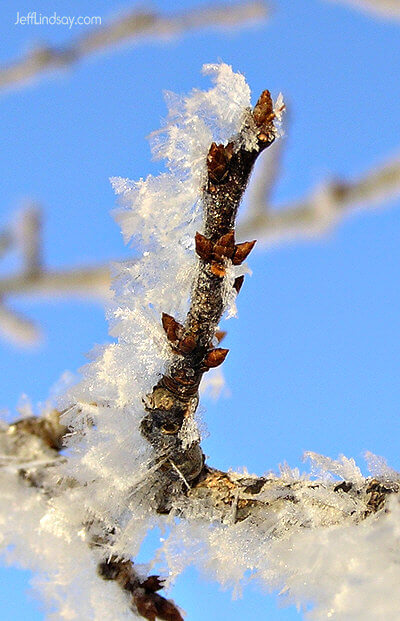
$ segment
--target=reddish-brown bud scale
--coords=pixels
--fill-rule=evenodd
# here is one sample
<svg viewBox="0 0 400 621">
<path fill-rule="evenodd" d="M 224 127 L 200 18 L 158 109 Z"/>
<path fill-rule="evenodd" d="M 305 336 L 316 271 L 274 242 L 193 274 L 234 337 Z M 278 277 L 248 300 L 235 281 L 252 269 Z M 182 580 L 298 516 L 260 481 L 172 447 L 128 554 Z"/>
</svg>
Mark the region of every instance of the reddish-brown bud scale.
<svg viewBox="0 0 400 621">
<path fill-rule="evenodd" d="M 204 360 L 204 366 L 208 368 L 213 368 L 218 366 L 223 363 L 229 351 L 228 349 L 218 348 L 209 351 Z"/>
<path fill-rule="evenodd" d="M 261 94 L 253 110 L 253 117 L 255 122 L 258 127 L 262 127 L 271 123 L 275 117 L 274 110 L 274 105 L 271 96 L 270 92 L 268 90 L 264 90 Z"/>
<path fill-rule="evenodd" d="M 213 248 L 213 244 L 211 240 L 207 239 L 205 236 L 198 232 L 197 232 L 195 236 L 195 246 L 196 252 L 200 258 L 207 262 L 211 260 Z"/>
<path fill-rule="evenodd" d="M 194 335 L 190 334 L 189 334 L 179 341 L 178 349 L 180 353 L 184 354 L 188 354 L 192 352 L 196 347 L 197 343 L 197 339 Z"/>
<path fill-rule="evenodd" d="M 238 294 L 243 284 L 244 280 L 244 276 L 243 275 L 238 277 L 234 280 L 233 287 L 237 293 Z"/>
<path fill-rule="evenodd" d="M 132 598 L 136 606 L 138 612 L 140 616 L 150 621 L 156 621 L 157 610 L 154 604 L 149 597 L 146 593 L 142 595 L 137 595 Z"/>
<path fill-rule="evenodd" d="M 250 242 L 246 242 L 236 245 L 235 251 L 231 262 L 235 265 L 240 265 L 247 257 L 250 253 L 256 243 L 256 239 Z"/>
<path fill-rule="evenodd" d="M 215 259 L 220 259 L 224 257 L 231 258 L 235 250 L 235 245 L 234 230 L 231 230 L 226 234 L 220 237 L 214 245 L 213 252 Z"/>
<path fill-rule="evenodd" d="M 207 157 L 208 178 L 214 183 L 218 184 L 226 177 L 229 170 L 229 163 L 233 154 L 233 144 L 229 143 L 226 147 L 223 144 L 217 145 L 214 141 L 210 147 Z"/>
<path fill-rule="evenodd" d="M 162 597 L 155 593 L 139 593 L 133 595 L 133 600 L 140 615 L 149 621 L 155 621 L 158 619 L 162 621 L 184 621 L 179 611 L 173 602 Z"/>
<path fill-rule="evenodd" d="M 182 325 L 176 321 L 173 317 L 165 313 L 162 313 L 162 324 L 165 331 L 167 335 L 168 340 L 172 342 L 176 342 L 179 337 L 179 333 L 182 329 Z"/>
<path fill-rule="evenodd" d="M 162 589 L 164 585 L 165 579 L 160 578 L 160 576 L 156 575 L 152 575 L 148 577 L 142 582 L 141 582 L 140 586 L 148 591 L 153 592 L 154 592 L 158 591 Z"/>
<path fill-rule="evenodd" d="M 218 343 L 219 343 L 223 340 L 227 333 L 226 331 L 216 330 L 215 335 L 216 340 L 217 338 Z"/>
<path fill-rule="evenodd" d="M 225 276 L 226 272 L 224 265 L 221 262 L 217 261 L 212 261 L 211 264 L 211 273 L 219 278 L 223 278 Z"/>
</svg>

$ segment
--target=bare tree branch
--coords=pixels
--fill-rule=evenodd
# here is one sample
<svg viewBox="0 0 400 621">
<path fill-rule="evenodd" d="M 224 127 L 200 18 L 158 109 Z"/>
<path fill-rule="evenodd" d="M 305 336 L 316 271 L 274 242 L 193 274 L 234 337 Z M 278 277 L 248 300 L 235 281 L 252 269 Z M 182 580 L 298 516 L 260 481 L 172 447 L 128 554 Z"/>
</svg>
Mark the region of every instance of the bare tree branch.
<svg viewBox="0 0 400 621">
<path fill-rule="evenodd" d="M 21 346 L 34 345 L 40 341 L 41 333 L 39 328 L 31 321 L 13 309 L 9 308 L 4 303 L 0 303 L 0 331 L 5 339 L 12 341 L 13 343 Z"/>
<path fill-rule="evenodd" d="M 400 19 L 400 5 L 398 0 L 330 0 L 337 2 L 350 5 L 361 10 L 370 12 L 378 16 L 395 19 Z"/>
<path fill-rule="evenodd" d="M 264 188 L 269 191 L 269 182 L 268 178 L 265 188 L 263 178 L 264 172 L 262 168 L 254 184 L 256 188 L 253 192 L 253 203 L 249 212 L 238 227 L 238 234 L 240 238 L 257 235 L 261 243 L 274 243 L 298 238 L 319 236 L 335 227 L 345 217 L 357 211 L 375 207 L 379 207 L 383 204 L 400 196 L 400 160 L 396 158 L 388 161 L 381 166 L 373 169 L 359 179 L 353 182 L 337 181 L 330 182 L 314 191 L 309 197 L 289 204 L 272 208 L 262 197 Z"/>
<path fill-rule="evenodd" d="M 0 279 L 0 295 L 4 296 L 19 295 L 32 295 L 51 296 L 52 299 L 58 295 L 69 295 L 73 294 L 85 297 L 93 296 L 96 297 L 106 297 L 110 282 L 110 270 L 108 266 L 100 266 L 91 268 L 81 268 L 61 270 L 51 270 L 47 269 L 35 276 L 17 275 Z"/>
<path fill-rule="evenodd" d="M 360 525 L 370 518 L 383 520 L 390 509 L 388 501 L 392 496 L 399 496 L 400 484 L 398 475 L 365 478 L 360 475 L 351 481 L 339 474 L 339 480 L 288 476 L 284 471 L 280 476 L 271 475 L 260 477 L 246 473 L 224 472 L 205 465 L 201 473 L 188 487 L 182 486 L 179 494 L 175 491 L 174 506 L 167 511 L 188 522 L 233 525 L 243 524 L 248 532 L 255 528 L 261 539 L 286 540 L 292 535 L 305 530 L 336 529 L 341 526 Z M 0 430 L 0 468 L 13 471 L 23 486 L 34 488 L 50 501 L 60 493 L 58 478 L 53 476 L 54 468 L 63 458 L 58 452 L 67 429 L 60 423 L 60 413 L 54 409 L 38 418 L 32 417 L 19 420 L 8 426 L 3 424 Z M 145 577 L 138 574 L 131 559 L 109 557 L 100 562 L 97 569 L 99 576 L 105 580 L 113 580 L 128 596 L 134 611 L 149 621 L 182 621 L 181 613 L 175 604 L 158 593 L 164 582 L 157 574 Z M 97 538 L 98 524 L 90 521 L 83 526 L 88 534 L 89 548 L 101 548 L 104 544 L 104 534 Z M 72 480 L 64 483 L 70 486 L 75 485 Z"/>
<path fill-rule="evenodd" d="M 19 86 L 49 71 L 69 68 L 93 54 L 108 50 L 121 43 L 132 43 L 144 38 L 164 39 L 177 36 L 188 31 L 212 27 L 242 27 L 247 23 L 265 19 L 269 12 L 264 0 L 248 0 L 238 4 L 222 3 L 203 8 L 197 8 L 172 15 L 162 15 L 149 11 L 134 9 L 118 17 L 101 27 L 84 35 L 61 47 L 43 46 L 36 48 L 24 57 L 0 68 L 0 89 Z"/>
<path fill-rule="evenodd" d="M 253 110 L 249 113 L 238 136 L 234 136 L 226 146 L 212 143 L 207 156 L 207 178 L 203 191 L 203 200 L 205 215 L 204 234 L 196 233 L 196 251 L 199 258 L 198 272 L 193 284 L 190 308 L 184 325 L 179 324 L 173 317 L 163 314 L 162 323 L 174 354 L 173 362 L 168 370 L 144 401 L 147 413 L 141 424 L 142 433 L 155 449 L 163 465 L 165 483 L 160 495 L 159 512 L 168 512 L 172 498 L 171 484 L 174 488 L 177 482 L 186 489 L 203 471 L 204 458 L 198 440 L 190 441 L 187 446 L 181 435 L 184 426 L 197 409 L 199 384 L 204 373 L 210 368 L 219 366 L 224 360 L 229 350 L 216 347 L 218 340 L 217 328 L 225 307 L 227 295 L 238 291 L 243 281 L 242 277 L 235 279 L 229 270 L 243 262 L 253 247 L 255 242 L 236 244 L 234 230 L 237 211 L 248 182 L 252 168 L 259 154 L 274 141 L 276 134 L 273 122 L 276 116 L 270 93 L 264 90 Z"/>
<path fill-rule="evenodd" d="M 65 459 L 59 452 L 63 445 L 63 440 L 68 430 L 60 421 L 61 412 L 53 409 L 38 417 L 33 416 L 20 419 L 9 425 L 1 425 L 0 430 L 0 468 L 12 470 L 23 484 L 35 488 L 49 499 L 56 497 L 60 492 L 60 484 L 51 476 L 55 466 Z M 158 618 L 163 621 L 183 621 L 183 617 L 174 602 L 158 594 L 163 588 L 164 580 L 156 575 L 142 576 L 137 573 L 133 562 L 129 559 L 112 557 L 104 559 L 98 566 L 98 574 L 102 579 L 115 581 L 131 600 L 132 607 L 140 616 L 149 621 L 154 621 Z M 84 526 L 89 535 L 88 545 L 92 548 L 103 546 L 105 542 L 103 535 L 100 540 L 95 533 L 99 524 L 90 521 Z M 69 480 L 66 485 L 75 486 L 75 481 Z"/>
<path fill-rule="evenodd" d="M 52 270 L 46 267 L 43 262 L 42 221 L 42 214 L 37 205 L 30 205 L 21 212 L 14 226 L 0 234 L 0 257 L 15 249 L 21 255 L 22 265 L 16 274 L 0 277 L 0 331 L 7 338 L 20 345 L 31 345 L 37 343 L 40 339 L 40 330 L 34 323 L 11 308 L 8 303 L 9 299 L 22 295 L 47 296 L 54 300 L 57 296 L 76 295 L 86 298 L 92 296 L 103 300 L 109 296 L 111 279 L 109 266 L 103 266 L 58 270 Z"/>
<path fill-rule="evenodd" d="M 276 135 L 274 122 L 278 114 L 268 91 L 264 91 L 253 110 L 249 110 L 240 132 L 225 145 L 212 143 L 208 152 L 206 180 L 202 192 L 205 215 L 203 233 L 196 233 L 195 246 L 199 260 L 193 284 L 189 311 L 183 325 L 166 313 L 160 318 L 172 351 L 171 364 L 149 395 L 143 395 L 145 415 L 141 422 L 141 433 L 155 449 L 155 460 L 144 472 L 144 485 L 129 491 L 133 504 L 141 494 L 151 495 L 146 511 L 206 524 L 244 524 L 247 529 L 257 528 L 261 537 L 284 538 L 296 531 L 360 524 L 374 514 L 380 519 L 390 508 L 387 498 L 399 494 L 399 476 L 366 479 L 360 473 L 352 480 L 330 481 L 285 475 L 260 477 L 216 470 L 207 465 L 198 439 L 184 433 L 197 407 L 199 385 L 204 372 L 223 363 L 228 351 L 217 346 L 221 336 L 217 328 L 228 298 L 238 292 L 244 279 L 234 269 L 245 260 L 255 242 L 235 243 L 235 218 L 253 166 L 260 152 L 272 144 Z M 16 473 L 21 483 L 35 488 L 49 500 L 62 492 L 62 485 L 74 487 L 75 479 L 60 481 L 50 475 L 54 466 L 65 459 L 59 451 L 68 429 L 61 424 L 58 412 L 53 411 L 42 418 L 30 417 L 0 428 L 0 466 Z M 182 616 L 175 604 L 157 593 L 163 584 L 158 576 L 140 577 L 130 558 L 107 556 L 97 566 L 98 575 L 105 580 L 112 580 L 127 594 L 132 609 L 147 620 L 182 621 Z M 359 200 L 380 200 L 382 187 L 398 187 L 398 170 L 384 170 L 355 184 L 335 184 L 330 191 L 336 204 L 343 206 Z M 96 539 L 96 518 L 83 524 L 89 549 L 100 548 L 103 555 L 113 534 L 108 525 L 101 524 L 101 535 Z M 40 257 L 35 244 L 31 242 L 29 256 Z M 33 263 L 40 265 L 39 257 Z M 306 512 L 316 507 L 320 510 Z"/>
</svg>

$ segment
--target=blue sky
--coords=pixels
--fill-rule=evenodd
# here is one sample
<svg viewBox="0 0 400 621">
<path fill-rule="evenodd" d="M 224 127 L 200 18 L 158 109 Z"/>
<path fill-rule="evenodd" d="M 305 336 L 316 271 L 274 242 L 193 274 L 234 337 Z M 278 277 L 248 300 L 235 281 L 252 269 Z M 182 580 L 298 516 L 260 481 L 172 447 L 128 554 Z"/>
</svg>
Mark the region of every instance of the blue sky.
<svg viewBox="0 0 400 621">
<path fill-rule="evenodd" d="M 95 57 L 62 74 L 58 74 L 1 96 L 1 224 L 9 220 L 26 197 L 40 201 L 45 211 L 45 258 L 52 267 L 93 264 L 130 255 L 109 212 L 116 203 L 108 179 L 113 174 L 136 179 L 158 170 L 163 164 L 152 162 L 146 136 L 159 125 L 166 112 L 161 91 L 187 92 L 193 87 L 207 88 L 209 82 L 199 74 L 203 63 L 222 60 L 245 74 L 256 98 L 264 88 L 284 94 L 289 110 L 282 175 L 273 195 L 276 205 L 302 196 L 329 176 L 354 178 L 399 150 L 400 46 L 399 25 L 324 0 L 276 0 L 272 18 L 263 24 L 231 32 L 204 30 L 165 42 L 148 41 Z M 292 243 L 254 252 L 251 258 L 252 278 L 247 279 L 238 303 L 240 317 L 226 324 L 230 354 L 223 368 L 232 397 L 203 403 L 203 416 L 210 434 L 203 445 L 212 465 L 222 468 L 245 466 L 261 475 L 284 461 L 302 468 L 301 453 L 309 449 L 335 458 L 340 452 L 361 462 L 365 449 L 386 457 L 393 467 L 400 468 L 398 451 L 400 395 L 398 372 L 400 365 L 400 295 L 398 273 L 400 261 L 400 203 L 393 200 L 385 209 L 354 216 L 343 223 L 331 236 L 317 241 Z M 89 302 L 16 299 L 14 305 L 44 326 L 46 341 L 38 348 L 27 352 L 0 342 L 0 408 L 14 410 L 22 392 L 36 403 L 44 400 L 64 370 L 75 372 L 86 360 L 85 355 L 95 344 L 109 340 L 102 307 Z M 2 3 L 0 26 L 0 61 L 9 61 L 40 39 L 59 44 L 80 32 L 61 27 L 15 26 L 16 14 L 35 10 L 44 14 L 110 16 L 125 5 L 108 0 L 76 3 L 22 0 Z M 207 600 L 207 618 L 291 620 L 302 618 L 293 608 L 279 608 L 275 598 L 249 588 L 238 602 L 190 570 L 171 593 L 193 621 L 203 620 L 204 610 L 198 603 Z M 45 618 L 33 599 L 26 595 L 29 575 L 23 571 L 1 569 L 0 604 L 2 621 L 37 620 Z M 162 11 L 173 11 L 207 2 L 158 1 L 152 5 Z"/>
</svg>

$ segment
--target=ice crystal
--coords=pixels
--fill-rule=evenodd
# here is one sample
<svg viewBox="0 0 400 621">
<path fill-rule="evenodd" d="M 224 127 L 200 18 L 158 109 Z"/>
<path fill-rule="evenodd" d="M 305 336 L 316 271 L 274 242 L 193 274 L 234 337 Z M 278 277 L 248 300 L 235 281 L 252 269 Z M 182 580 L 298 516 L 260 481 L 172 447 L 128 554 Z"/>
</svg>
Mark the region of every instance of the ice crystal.
<svg viewBox="0 0 400 621">
<path fill-rule="evenodd" d="M 6 426 L 0 427 L 0 485 L 0 542 L 10 558 L 37 571 L 36 585 L 49 603 L 49 619 L 88 619 L 114 621 L 133 618 L 127 599 L 115 581 L 102 581 L 95 571 L 99 561 L 110 556 L 135 557 L 148 529 L 158 524 L 169 528 L 158 555 L 171 579 L 193 562 L 225 586 L 231 586 L 238 592 L 249 578 L 285 592 L 288 599 L 300 606 L 313 602 L 310 619 L 398 619 L 400 615 L 400 504 L 395 493 L 386 514 L 371 515 L 356 525 L 352 516 L 363 515 L 367 501 L 362 493 L 348 494 L 331 482 L 341 480 L 357 488 L 366 482 L 354 461 L 341 456 L 337 461 L 308 452 L 317 482 L 284 464 L 279 475 L 268 475 L 257 499 L 265 508 L 237 521 L 239 502 L 250 502 L 235 492 L 228 505 L 184 496 L 176 500 L 169 518 L 154 517 L 152 502 L 157 485 L 157 468 L 152 447 L 141 435 L 139 425 L 144 415 L 143 399 L 153 389 L 172 357 L 160 319 L 163 311 L 183 321 L 188 308 L 191 284 L 197 268 L 193 241 L 196 230 L 202 229 L 201 193 L 206 173 L 206 155 L 212 141 L 225 143 L 249 120 L 250 91 L 243 77 L 224 64 L 204 66 L 204 72 L 212 77 L 214 85 L 209 91 L 194 91 L 187 97 L 166 94 L 169 113 L 165 127 L 152 135 L 153 155 L 166 159 L 168 171 L 134 182 L 117 177 L 111 180 L 120 202 L 116 215 L 126 242 L 133 242 L 136 257 L 114 267 L 114 301 L 108 312 L 114 342 L 93 351 L 92 360 L 82 371 L 82 381 L 67 392 L 62 401 L 64 424 L 70 428 L 66 450 L 56 465 L 37 470 L 37 462 L 44 463 L 52 456 L 34 435 L 22 446 Z M 227 269 L 225 302 L 230 314 L 235 314 L 232 283 L 244 267 Z M 399 478 L 380 458 L 368 457 L 371 469 L 381 480 Z M 180 434 L 184 445 L 190 445 L 199 435 L 195 416 L 189 416 Z M 254 483 L 253 475 L 230 473 L 232 485 L 246 477 Z M 283 110 L 283 98 L 279 96 L 274 108 L 278 121 Z M 253 145 L 251 130 L 243 138 Z M 23 407 L 23 416 L 31 415 L 30 407 Z M 41 476 L 37 490 L 34 480 Z M 25 465 L 33 457 L 36 463 Z"/>
</svg>

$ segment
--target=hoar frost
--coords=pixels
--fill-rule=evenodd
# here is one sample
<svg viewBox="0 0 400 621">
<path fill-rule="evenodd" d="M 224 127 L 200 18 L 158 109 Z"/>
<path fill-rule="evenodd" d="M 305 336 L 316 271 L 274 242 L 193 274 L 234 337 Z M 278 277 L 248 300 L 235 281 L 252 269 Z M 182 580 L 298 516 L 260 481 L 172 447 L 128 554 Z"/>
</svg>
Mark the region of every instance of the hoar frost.
<svg viewBox="0 0 400 621">
<path fill-rule="evenodd" d="M 202 227 L 200 196 L 206 173 L 206 157 L 211 141 L 225 142 L 240 129 L 245 112 L 250 106 L 250 90 L 243 77 L 224 64 L 204 66 L 204 72 L 212 77 L 214 85 L 209 91 L 195 90 L 186 98 L 166 94 L 169 113 L 166 126 L 152 137 L 153 155 L 166 159 L 168 171 L 136 182 L 118 178 L 110 180 L 121 202 L 116 214 L 126 242 L 133 240 L 137 258 L 114 267 L 114 302 L 108 313 L 111 326 L 110 332 L 117 342 L 96 350 L 95 359 L 82 370 L 83 380 L 63 398 L 60 406 L 66 409 L 62 422 L 70 428 L 66 452 L 68 457 L 52 474 L 54 481 L 75 480 L 74 488 L 61 484 L 58 496 L 48 501 L 35 490 L 26 490 L 13 480 L 15 473 L 1 472 L 5 489 L 3 515 L 7 516 L 10 532 L 4 528 L 2 534 L 4 546 L 10 545 L 19 539 L 20 561 L 38 571 L 42 578 L 36 582 L 45 597 L 58 608 L 58 615 L 65 619 L 84 618 L 121 619 L 128 614 L 127 603 L 121 604 L 124 597 L 117 585 L 96 578 L 96 552 L 87 547 L 89 535 L 82 526 L 90 521 L 114 532 L 110 542 L 110 554 L 127 556 L 136 554 L 148 528 L 161 519 L 150 515 L 148 483 L 154 470 L 152 448 L 140 434 L 139 425 L 144 413 L 142 399 L 157 382 L 172 358 L 160 320 L 163 311 L 181 319 L 186 315 L 196 264 L 194 249 L 194 233 Z M 192 438 L 197 432 L 193 421 L 186 431 Z M 27 497 L 26 503 L 17 501 L 22 494 Z"/>
<path fill-rule="evenodd" d="M 224 64 L 204 66 L 204 72 L 212 77 L 214 86 L 206 92 L 195 90 L 186 98 L 167 93 L 169 112 L 165 128 L 151 135 L 153 155 L 166 160 L 168 171 L 136 182 L 114 177 L 111 182 L 121 202 L 116 214 L 126 242 L 133 241 L 137 258 L 115 266 L 114 302 L 108 313 L 115 342 L 97 350 L 83 372 L 83 380 L 63 398 L 63 423 L 70 428 L 65 455 L 60 464 L 45 470 L 43 491 L 23 485 L 16 475 L 18 464 L 0 468 L 2 491 L 0 499 L 0 540 L 9 558 L 38 572 L 35 584 L 49 604 L 49 619 L 90 619 L 116 621 L 133 618 L 128 599 L 116 583 L 97 578 L 96 565 L 106 556 L 135 557 L 148 530 L 156 525 L 169 528 L 157 556 L 171 580 L 190 564 L 196 564 L 224 586 L 231 586 L 238 591 L 247 579 L 284 591 L 289 600 L 301 606 L 313 601 L 310 619 L 398 619 L 400 615 L 400 506 L 394 494 L 388 515 L 374 515 L 354 526 L 350 515 L 362 508 L 362 499 L 312 484 L 308 477 L 284 467 L 279 478 L 268 474 L 270 482 L 263 492 L 265 505 L 281 508 L 252 515 L 242 522 L 235 522 L 235 503 L 226 517 L 204 504 L 180 500 L 168 518 L 154 515 L 150 504 L 151 492 L 157 485 L 157 468 L 152 447 L 140 434 L 139 426 L 144 414 L 142 399 L 152 390 L 172 359 L 160 318 L 163 311 L 183 321 L 186 315 L 195 272 L 194 235 L 202 227 L 201 190 L 206 178 L 206 158 L 211 142 L 225 143 L 240 130 L 250 107 L 250 91 L 243 76 Z M 364 479 L 354 462 L 341 457 L 337 462 L 309 453 L 321 480 L 343 479 L 356 485 Z M 394 475 L 379 459 L 368 456 L 376 475 Z M 186 423 L 187 444 L 198 434 L 194 418 Z M 0 429 L 0 451 L 5 456 L 12 440 Z M 228 269 L 227 292 L 239 272 Z M 280 95 L 274 107 L 278 120 L 284 104 Z M 293 488 L 295 502 L 287 502 L 288 486 Z M 250 149 L 254 137 L 242 133 Z M 233 301 L 227 293 L 226 302 L 233 314 Z M 97 548 L 90 544 L 97 539 L 105 543 Z M 45 488 L 53 490 L 49 500 Z M 232 479 L 245 476 L 231 473 Z"/>
</svg>

